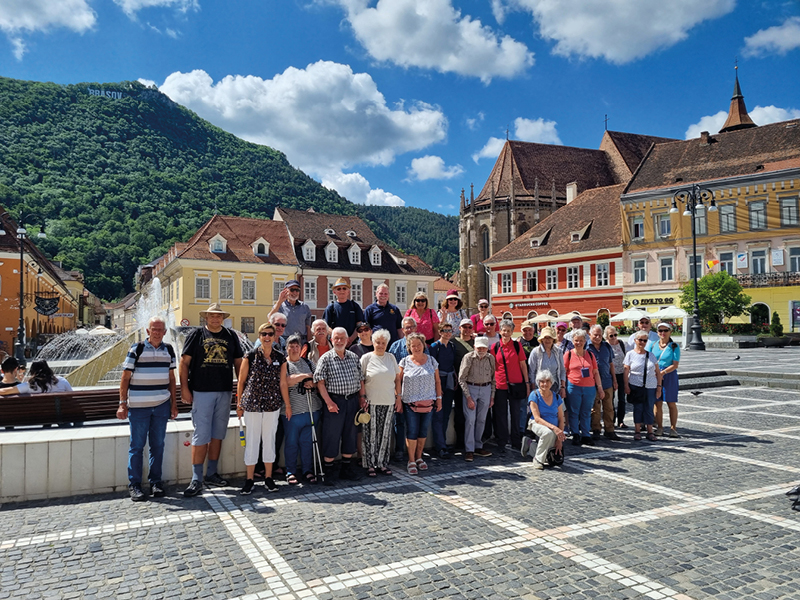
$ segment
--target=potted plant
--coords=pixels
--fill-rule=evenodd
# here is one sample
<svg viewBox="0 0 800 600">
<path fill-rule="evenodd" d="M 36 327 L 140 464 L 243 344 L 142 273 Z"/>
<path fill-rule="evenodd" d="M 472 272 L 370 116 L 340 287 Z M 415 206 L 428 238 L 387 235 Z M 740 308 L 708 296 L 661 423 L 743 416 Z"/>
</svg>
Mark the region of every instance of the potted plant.
<svg viewBox="0 0 800 600">
<path fill-rule="evenodd" d="M 777 311 L 774 311 L 772 317 L 769 335 L 765 334 L 760 334 L 758 337 L 760 342 L 763 343 L 764 347 L 783 347 L 787 344 L 788 340 L 783 334 L 783 328 Z"/>
</svg>

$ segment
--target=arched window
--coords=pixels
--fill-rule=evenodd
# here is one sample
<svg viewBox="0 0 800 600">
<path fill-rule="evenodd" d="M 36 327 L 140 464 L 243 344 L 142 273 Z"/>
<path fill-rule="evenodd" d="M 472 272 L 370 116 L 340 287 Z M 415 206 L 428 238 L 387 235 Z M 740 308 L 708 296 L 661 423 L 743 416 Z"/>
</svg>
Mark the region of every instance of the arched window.
<svg viewBox="0 0 800 600">
<path fill-rule="evenodd" d="M 537 311 L 530 311 L 527 315 L 526 319 L 531 319 L 537 317 L 538 315 Z"/>
<path fill-rule="evenodd" d="M 483 227 L 481 231 L 482 249 L 482 260 L 487 260 L 490 256 L 490 246 L 489 231 L 487 227 Z"/>
<path fill-rule="evenodd" d="M 257 245 L 257 249 L 256 252 L 258 255 L 262 255 L 266 254 L 266 251 L 265 246 L 262 242 Z"/>
<path fill-rule="evenodd" d="M 750 309 L 751 324 L 766 325 L 770 323 L 770 309 L 766 304 L 760 303 L 754 303 Z"/>
</svg>

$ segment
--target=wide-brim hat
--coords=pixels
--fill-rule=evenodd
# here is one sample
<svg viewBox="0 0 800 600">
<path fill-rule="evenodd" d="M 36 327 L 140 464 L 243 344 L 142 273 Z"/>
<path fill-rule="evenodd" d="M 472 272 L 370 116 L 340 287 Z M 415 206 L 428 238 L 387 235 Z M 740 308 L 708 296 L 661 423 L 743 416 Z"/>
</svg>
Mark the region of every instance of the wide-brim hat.
<svg viewBox="0 0 800 600">
<path fill-rule="evenodd" d="M 557 337 L 555 333 L 551 327 L 544 327 L 541 331 L 538 337 L 538 341 L 542 342 L 543 338 L 549 338 L 555 341 Z"/>
<path fill-rule="evenodd" d="M 463 304 L 462 300 L 461 300 L 457 290 L 451 289 L 450 291 L 449 289 L 445 298 L 445 303 L 450 299 L 455 299 L 459 302 L 457 302 L 456 311 L 462 308 Z"/>
<path fill-rule="evenodd" d="M 344 287 L 342 286 L 349 288 L 351 287 L 349 282 L 346 278 L 342 277 L 341 277 L 336 280 L 336 281 L 332 287 L 332 289 L 336 289 L 338 287 Z"/>
<path fill-rule="evenodd" d="M 356 426 L 360 425 L 364 425 L 368 424 L 371 420 L 371 415 L 367 412 L 362 409 L 359 409 L 354 418 L 354 423 Z"/>
<path fill-rule="evenodd" d="M 200 311 L 199 315 L 204 317 L 210 314 L 219 314 L 223 315 L 223 318 L 228 318 L 231 314 L 228 312 L 223 310 L 218 303 L 214 303 L 209 306 L 209 308 L 203 311 Z"/>
</svg>

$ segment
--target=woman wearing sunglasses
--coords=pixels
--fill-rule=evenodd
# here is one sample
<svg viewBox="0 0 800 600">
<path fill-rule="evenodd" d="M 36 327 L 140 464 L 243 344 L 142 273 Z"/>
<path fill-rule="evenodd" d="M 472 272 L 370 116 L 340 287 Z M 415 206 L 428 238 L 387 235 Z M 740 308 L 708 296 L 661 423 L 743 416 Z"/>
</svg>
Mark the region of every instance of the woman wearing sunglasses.
<svg viewBox="0 0 800 600">
<path fill-rule="evenodd" d="M 624 381 L 624 367 L 623 363 L 626 352 L 625 344 L 620 342 L 618 330 L 613 325 L 607 325 L 604 331 L 604 337 L 611 347 L 613 352 L 613 356 L 612 361 L 614 365 L 615 374 L 617 382 L 617 395 L 616 428 L 626 429 L 628 427 L 624 423 L 624 418 L 626 410 L 625 390 Z"/>
<path fill-rule="evenodd" d="M 246 470 L 246 481 L 240 493 L 244 495 L 250 494 L 254 486 L 254 475 L 259 452 L 259 442 L 263 443 L 263 458 L 265 465 L 265 485 L 270 492 L 277 491 L 277 487 L 272 478 L 272 467 L 276 459 L 275 450 L 275 437 L 281 411 L 281 407 L 285 407 L 285 418 L 291 421 L 292 411 L 290 403 L 287 379 L 287 366 L 285 356 L 272 348 L 277 329 L 268 321 L 260 326 L 258 332 L 261 345 L 249 353 L 243 358 L 238 378 L 237 398 L 237 416 L 243 417 L 246 428 L 246 443 L 244 459 Z"/>
<path fill-rule="evenodd" d="M 656 435 L 659 436 L 663 435 L 663 401 L 667 402 L 670 421 L 670 428 L 669 437 L 676 438 L 680 437 L 676 429 L 678 414 L 677 406 L 679 381 L 677 370 L 680 359 L 680 346 L 672 340 L 671 335 L 672 328 L 670 324 L 663 322 L 658 324 L 657 331 L 659 338 L 656 342 L 651 341 L 647 344 L 647 348 L 658 360 L 662 376 L 663 392 L 661 398 L 655 402 L 655 413 Z"/>
<path fill-rule="evenodd" d="M 412 307 L 407 310 L 404 316 L 413 318 L 417 324 L 417 332 L 425 336 L 426 343 L 429 347 L 437 338 L 439 318 L 437 314 L 433 309 L 429 308 L 427 295 L 423 292 L 417 292 L 414 297 Z"/>
</svg>

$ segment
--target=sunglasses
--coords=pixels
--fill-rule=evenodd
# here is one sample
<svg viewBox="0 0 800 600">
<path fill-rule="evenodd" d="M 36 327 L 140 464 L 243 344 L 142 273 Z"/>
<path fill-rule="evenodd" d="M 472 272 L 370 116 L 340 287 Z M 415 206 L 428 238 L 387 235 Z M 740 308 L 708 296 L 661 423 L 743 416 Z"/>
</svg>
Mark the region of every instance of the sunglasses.
<svg viewBox="0 0 800 600">
<path fill-rule="evenodd" d="M 451 333 L 454 331 L 451 329 L 444 329 L 440 330 L 440 333 Z"/>
<path fill-rule="evenodd" d="M 278 327 L 285 328 L 286 326 L 286 324 L 284 323 L 276 323 L 274 325 L 277 329 Z"/>
<path fill-rule="evenodd" d="M 372 331 L 371 328 L 359 328 L 361 329 L 357 329 L 357 333 L 361 333 L 365 332 Z"/>
<path fill-rule="evenodd" d="M 425 303 L 428 301 L 425 299 L 415 299 L 414 302 L 417 303 Z"/>
<path fill-rule="evenodd" d="M 274 336 L 275 332 L 273 331 L 262 331 L 258 334 L 262 337 L 270 337 Z"/>
<path fill-rule="evenodd" d="M 489 305 L 487 304 L 483 304 L 479 305 L 479 308 L 488 308 Z"/>
<path fill-rule="evenodd" d="M 558 332 L 566 333 L 564 332 L 568 331 L 564 328 L 558 328 L 557 331 Z"/>
<path fill-rule="evenodd" d="M 659 328 L 658 333 L 669 333 L 670 330 L 666 329 L 660 329 Z"/>
<path fill-rule="evenodd" d="M 650 324 L 650 321 L 648 320 L 641 320 L 640 319 L 639 324 Z"/>
<path fill-rule="evenodd" d="M 462 325 L 459 327 L 466 329 L 473 329 L 473 326 L 471 325 Z"/>
<path fill-rule="evenodd" d="M 635 342 L 640 343 L 646 343 L 648 341 L 647 339 L 639 338 L 635 340 L 637 341 Z"/>
<path fill-rule="evenodd" d="M 607 337 L 612 338 L 616 338 L 619 336 L 616 334 L 611 334 Z"/>
</svg>

